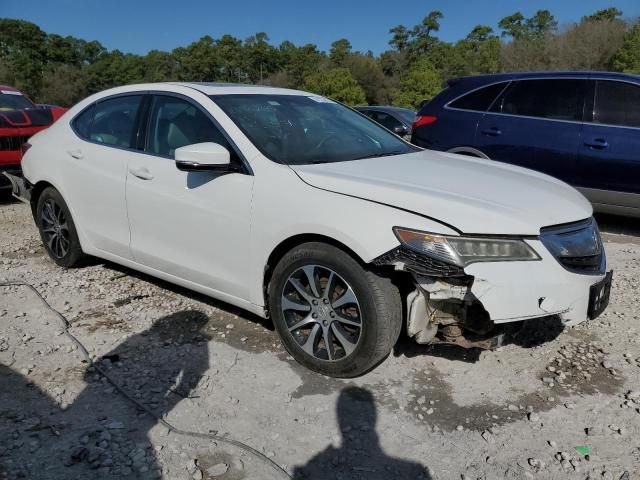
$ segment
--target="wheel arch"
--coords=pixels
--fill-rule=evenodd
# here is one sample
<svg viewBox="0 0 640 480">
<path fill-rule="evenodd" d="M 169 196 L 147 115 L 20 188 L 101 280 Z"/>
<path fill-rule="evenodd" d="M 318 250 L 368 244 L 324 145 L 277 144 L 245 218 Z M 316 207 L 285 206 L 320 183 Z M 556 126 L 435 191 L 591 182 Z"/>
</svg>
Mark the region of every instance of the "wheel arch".
<svg viewBox="0 0 640 480">
<path fill-rule="evenodd" d="M 305 243 L 314 242 L 324 243 L 335 247 L 343 251 L 349 255 L 362 265 L 366 265 L 366 262 L 352 249 L 343 243 L 331 237 L 321 234 L 305 233 L 294 235 L 280 242 L 271 252 L 264 267 L 263 282 L 263 294 L 265 309 L 268 309 L 268 289 L 272 274 L 275 267 L 282 258 L 288 252 L 294 248 Z"/>
<path fill-rule="evenodd" d="M 44 180 L 40 180 L 34 184 L 31 194 L 30 204 L 33 217 L 35 219 L 38 202 L 39 198 L 42 193 L 46 188 L 51 187 L 55 189 L 60 192 L 58 188 L 54 185 L 49 182 Z"/>
<path fill-rule="evenodd" d="M 448 153 L 452 153 L 462 155 L 467 155 L 489 160 L 490 159 L 485 153 L 478 149 L 473 147 L 467 146 L 461 146 L 459 147 L 455 147 L 447 150 Z"/>
</svg>

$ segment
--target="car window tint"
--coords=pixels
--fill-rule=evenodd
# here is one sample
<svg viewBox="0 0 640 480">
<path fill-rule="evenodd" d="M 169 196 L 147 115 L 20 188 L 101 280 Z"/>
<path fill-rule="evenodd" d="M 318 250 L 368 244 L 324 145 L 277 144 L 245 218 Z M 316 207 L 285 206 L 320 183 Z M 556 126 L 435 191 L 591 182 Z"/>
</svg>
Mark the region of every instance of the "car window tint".
<svg viewBox="0 0 640 480">
<path fill-rule="evenodd" d="M 149 133 L 147 137 L 146 152 L 173 158 L 176 149 L 188 145 L 206 142 L 213 142 L 221 145 L 233 152 L 224 136 L 208 117 L 197 107 L 192 103 L 180 98 L 168 96 L 156 96 L 151 112 Z"/>
<path fill-rule="evenodd" d="M 622 126 L 635 127 L 640 127 L 640 86 L 624 82 L 610 81 L 598 81 L 597 85 L 594 115 L 594 123 Z"/>
<path fill-rule="evenodd" d="M 492 106 L 491 111 L 500 113 L 544 118 L 560 120 L 581 121 L 584 102 L 584 93 L 586 86 L 586 81 L 577 79 L 546 79 L 542 80 L 524 80 L 513 82 L 506 90 L 498 101 Z"/>
<path fill-rule="evenodd" d="M 91 133 L 90 130 L 92 122 L 95 112 L 95 104 L 84 110 L 80 115 L 79 115 L 74 119 L 73 124 L 75 130 L 80 137 L 87 139 L 89 138 Z"/>
<path fill-rule="evenodd" d="M 95 112 L 90 130 L 90 134 L 89 138 L 93 141 L 109 145 L 131 148 L 135 146 L 136 126 L 136 121 L 137 115 L 142 99 L 142 95 L 132 95 L 112 98 L 101 101 L 95 106 Z"/>
<path fill-rule="evenodd" d="M 374 120 L 386 128 L 393 131 L 394 128 L 403 126 L 401 122 L 400 122 L 392 116 L 386 113 L 382 112 L 376 112 L 375 116 L 372 117 Z"/>
<path fill-rule="evenodd" d="M 484 112 L 488 109 L 496 98 L 504 89 L 508 82 L 502 82 L 478 89 L 456 100 L 448 105 L 452 108 L 480 111 Z"/>
</svg>

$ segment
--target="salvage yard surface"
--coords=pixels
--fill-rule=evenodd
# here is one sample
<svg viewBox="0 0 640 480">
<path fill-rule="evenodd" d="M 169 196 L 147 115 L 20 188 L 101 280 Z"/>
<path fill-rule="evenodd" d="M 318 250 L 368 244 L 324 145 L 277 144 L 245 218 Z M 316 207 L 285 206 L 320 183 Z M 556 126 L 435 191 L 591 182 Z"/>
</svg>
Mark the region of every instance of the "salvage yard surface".
<svg viewBox="0 0 640 480">
<path fill-rule="evenodd" d="M 355 380 L 336 380 L 314 374 L 295 363 L 282 347 L 270 323 L 230 306 L 109 263 L 94 260 L 81 269 L 63 270 L 47 259 L 26 205 L 0 200 L 0 281 L 23 281 L 32 284 L 71 324 L 70 331 L 126 392 L 175 427 L 192 432 L 212 433 L 244 442 L 282 466 L 294 479 L 567 479 L 640 479 L 640 231 L 633 221 L 607 218 L 601 223 L 610 264 L 615 273 L 610 307 L 599 319 L 561 332 L 553 317 L 528 326 L 528 339 L 523 346 L 509 345 L 492 352 L 417 345 L 403 338 L 391 356 L 372 372 Z M 87 363 L 75 344 L 65 335 L 57 318 L 26 287 L 0 287 L 0 479 L 162 478 L 167 479 L 268 479 L 287 478 L 262 460 L 233 445 L 171 432 L 128 400 Z"/>
</svg>

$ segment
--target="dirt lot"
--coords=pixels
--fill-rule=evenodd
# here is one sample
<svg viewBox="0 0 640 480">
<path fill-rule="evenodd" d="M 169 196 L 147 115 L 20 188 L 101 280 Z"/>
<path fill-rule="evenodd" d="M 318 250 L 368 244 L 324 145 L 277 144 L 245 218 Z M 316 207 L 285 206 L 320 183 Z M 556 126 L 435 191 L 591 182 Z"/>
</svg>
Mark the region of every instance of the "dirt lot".
<svg viewBox="0 0 640 480">
<path fill-rule="evenodd" d="M 417 346 L 403 339 L 392 356 L 367 376 L 346 382 L 318 376 L 299 367 L 282 349 L 270 323 L 223 304 L 100 260 L 80 269 L 61 270 L 46 258 L 26 206 L 12 202 L 0 203 L 0 281 L 22 280 L 33 284 L 71 323 L 71 331 L 127 393 L 177 428 L 235 438 L 264 453 L 297 479 L 522 479 L 635 479 L 640 475 L 640 229 L 637 222 L 602 218 L 610 262 L 615 271 L 612 303 L 602 318 L 560 333 L 553 318 L 530 330 L 532 346 L 509 346 L 488 352 Z M 55 318 L 26 287 L 0 287 L 0 479 L 164 478 L 169 479 L 286 479 L 263 461 L 232 445 L 171 432 L 154 418 L 133 405 L 87 363 Z"/>
</svg>

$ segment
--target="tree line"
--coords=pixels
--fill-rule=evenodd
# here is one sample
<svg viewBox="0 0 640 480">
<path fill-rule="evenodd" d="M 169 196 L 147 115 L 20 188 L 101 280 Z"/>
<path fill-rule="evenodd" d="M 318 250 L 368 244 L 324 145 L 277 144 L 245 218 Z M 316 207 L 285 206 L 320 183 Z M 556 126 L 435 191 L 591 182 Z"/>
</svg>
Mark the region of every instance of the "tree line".
<svg viewBox="0 0 640 480">
<path fill-rule="evenodd" d="M 596 12 L 562 28 L 549 10 L 540 10 L 527 19 L 520 11 L 501 19 L 496 26 L 478 25 L 463 39 L 456 42 L 444 42 L 437 37 L 444 14 L 433 10 L 417 25 L 410 27 L 399 25 L 390 29 L 389 49 L 377 56 L 370 52 L 355 51 L 347 38 L 335 40 L 328 52 L 321 51 L 315 44 L 296 45 L 288 41 L 273 46 L 266 33 L 260 32 L 243 40 L 228 34 L 216 39 L 207 35 L 188 45 L 168 52 L 156 50 L 140 55 L 106 49 L 100 42 L 43 32 L 35 23 L 13 19 L 0 19 L 0 83 L 16 86 L 38 102 L 69 106 L 90 94 L 116 85 L 162 81 L 206 81 L 251 83 L 303 89 L 331 97 L 348 104 L 390 104 L 412 108 L 439 92 L 447 80 L 456 76 L 527 70 L 609 70 L 640 74 L 640 21 L 623 19 L 623 13 L 614 7 Z"/>
</svg>

